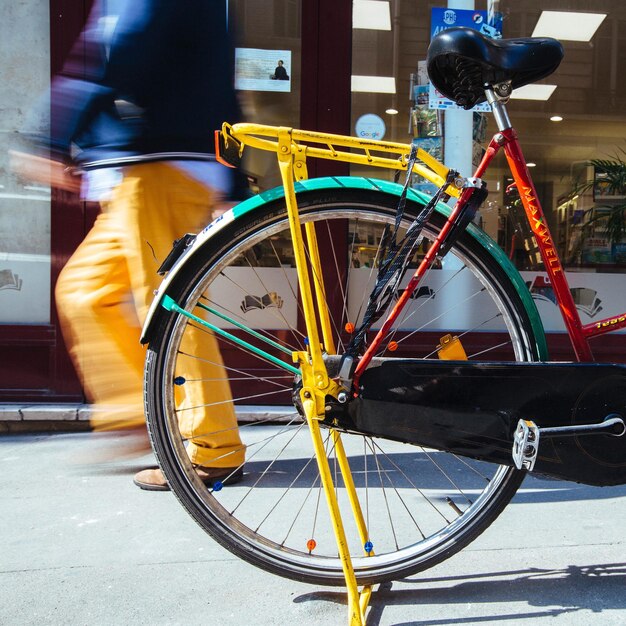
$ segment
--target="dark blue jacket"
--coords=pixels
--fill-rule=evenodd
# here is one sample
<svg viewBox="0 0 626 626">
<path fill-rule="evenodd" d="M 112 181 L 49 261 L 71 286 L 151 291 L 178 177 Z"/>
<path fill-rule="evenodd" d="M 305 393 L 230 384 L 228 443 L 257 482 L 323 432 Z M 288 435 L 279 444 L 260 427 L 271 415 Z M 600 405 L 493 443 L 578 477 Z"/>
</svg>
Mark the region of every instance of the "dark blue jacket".
<svg viewBox="0 0 626 626">
<path fill-rule="evenodd" d="M 72 156 L 73 160 L 85 168 L 124 164 L 129 162 L 179 158 L 196 159 L 212 158 L 214 151 L 214 130 L 220 128 L 223 121 L 238 122 L 239 111 L 233 85 L 233 51 L 226 27 L 225 2 L 216 0 L 110 0 L 97 3 L 76 47 L 60 76 L 55 79 L 52 88 L 52 121 L 50 142 L 54 153 Z M 120 11 L 102 10 L 118 4 Z"/>
</svg>

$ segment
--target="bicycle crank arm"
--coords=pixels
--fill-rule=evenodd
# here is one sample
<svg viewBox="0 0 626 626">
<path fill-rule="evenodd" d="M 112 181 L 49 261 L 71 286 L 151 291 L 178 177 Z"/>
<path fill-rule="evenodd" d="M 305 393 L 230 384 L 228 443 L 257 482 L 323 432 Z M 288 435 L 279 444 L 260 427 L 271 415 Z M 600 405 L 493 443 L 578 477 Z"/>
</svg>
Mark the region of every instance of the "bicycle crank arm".
<svg viewBox="0 0 626 626">
<path fill-rule="evenodd" d="M 614 414 L 609 414 L 602 423 L 592 424 L 547 428 L 539 429 L 541 437 L 551 437 L 574 436 L 598 434 L 605 434 L 615 436 L 623 436 L 626 431 L 626 426 L 621 416 Z"/>
</svg>

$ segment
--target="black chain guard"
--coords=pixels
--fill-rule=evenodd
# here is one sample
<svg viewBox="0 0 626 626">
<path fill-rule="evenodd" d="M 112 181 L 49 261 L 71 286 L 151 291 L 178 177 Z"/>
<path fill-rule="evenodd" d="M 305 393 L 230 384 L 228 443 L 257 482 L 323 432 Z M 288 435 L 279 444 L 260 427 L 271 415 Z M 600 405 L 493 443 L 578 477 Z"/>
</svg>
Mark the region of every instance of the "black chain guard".
<svg viewBox="0 0 626 626">
<path fill-rule="evenodd" d="M 513 437 L 519 419 L 533 420 L 540 428 L 600 423 L 609 413 L 616 413 L 626 420 L 626 366 L 618 364 L 538 363 L 516 363 L 418 360 L 408 359 L 376 359 L 360 378 L 361 394 L 344 407 L 331 406 L 326 421 L 353 431 L 452 452 L 461 455 L 511 466 Z M 616 437 L 605 434 L 542 439 L 534 472 L 587 484 L 602 486 L 626 484 L 626 436 Z"/>
</svg>

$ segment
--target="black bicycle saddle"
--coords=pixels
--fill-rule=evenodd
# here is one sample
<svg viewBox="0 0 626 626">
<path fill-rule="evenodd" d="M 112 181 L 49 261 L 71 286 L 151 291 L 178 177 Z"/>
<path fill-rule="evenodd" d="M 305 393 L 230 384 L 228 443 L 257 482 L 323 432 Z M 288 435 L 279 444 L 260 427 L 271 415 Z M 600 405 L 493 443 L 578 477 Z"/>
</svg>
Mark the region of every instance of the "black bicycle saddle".
<svg viewBox="0 0 626 626">
<path fill-rule="evenodd" d="M 431 81 L 438 91 L 467 110 L 485 100 L 484 86 L 510 81 L 513 89 L 532 83 L 554 72 L 561 62 L 564 52 L 560 42 L 552 38 L 491 39 L 472 29 L 460 27 L 456 27 L 442 31 L 432 39 L 427 55 L 427 69 Z"/>
</svg>

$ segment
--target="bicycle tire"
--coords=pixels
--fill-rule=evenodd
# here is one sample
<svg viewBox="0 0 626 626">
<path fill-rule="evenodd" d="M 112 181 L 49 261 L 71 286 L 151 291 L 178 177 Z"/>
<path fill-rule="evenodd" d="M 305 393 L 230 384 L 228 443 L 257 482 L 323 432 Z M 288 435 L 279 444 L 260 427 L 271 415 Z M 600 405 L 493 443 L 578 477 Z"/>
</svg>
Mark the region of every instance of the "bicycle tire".
<svg viewBox="0 0 626 626">
<path fill-rule="evenodd" d="M 199 525 L 228 550 L 247 561 L 280 576 L 320 585 L 344 585 L 344 576 L 330 529 L 320 527 L 325 520 L 319 505 L 319 481 L 311 464 L 312 452 L 302 440 L 308 436 L 296 410 L 291 422 L 277 426 L 271 418 L 239 427 L 249 451 L 243 482 L 217 490 L 206 487 L 193 471 L 178 424 L 174 382 L 187 355 L 178 353 L 181 342 L 194 324 L 185 317 L 172 312 L 162 312 L 148 349 L 146 367 L 146 409 L 150 435 L 158 461 L 175 495 Z M 357 487 L 362 501 L 368 500 L 365 514 L 369 527 L 377 526 L 373 555 L 364 556 L 360 542 L 350 547 L 358 583 L 370 584 L 399 579 L 430 567 L 453 555 L 483 532 L 507 505 L 524 478 L 524 473 L 509 467 L 498 467 L 441 452 L 353 435 L 346 445 L 352 468 L 360 467 Z M 180 269 L 166 291 L 184 309 L 191 310 L 210 286 L 213 307 L 223 296 L 216 280 L 243 266 L 257 260 L 256 273 L 266 268 L 263 246 L 274 248 L 287 228 L 284 199 L 278 198 L 235 220 L 215 233 Z M 465 281 L 478 281 L 479 294 L 468 296 L 463 307 L 479 298 L 481 311 L 487 302 L 505 330 L 489 332 L 499 339 L 493 354 L 506 350 L 511 360 L 528 361 L 539 360 L 541 342 L 529 308 L 510 276 L 512 268 L 495 256 L 472 225 L 473 235 L 465 231 L 446 258 L 461 266 L 453 280 L 462 273 Z M 397 198 L 389 193 L 342 188 L 299 193 L 298 200 L 301 219 L 315 221 L 318 232 L 357 232 L 359 223 L 375 229 L 393 221 Z M 269 387 L 276 382 L 266 373 L 236 371 L 250 385 L 261 382 Z M 427 238 L 435 236 L 445 219 L 436 212 L 425 230 Z M 413 193 L 407 205 L 407 215 L 414 214 L 421 208 Z M 317 545 L 311 552 L 305 529 L 314 526 Z M 450 281 L 429 300 L 445 300 Z M 275 453 L 263 452 L 261 448 L 279 439 Z M 484 343 L 485 330 L 467 329 L 466 338 L 481 334 Z M 379 514 L 391 518 L 393 507 L 394 523 L 371 518 Z M 432 335 L 423 330 L 409 335 L 414 339 Z M 342 330 L 346 307 L 340 306 L 342 318 L 335 327 Z M 275 394 L 290 395 L 291 381 L 286 381 L 287 387 Z M 232 346 L 218 339 L 223 354 Z M 452 289 L 453 302 L 459 298 L 458 287 Z M 276 271 L 285 259 L 276 255 Z M 284 519 L 287 511 L 295 513 L 293 520 Z M 288 457 L 286 440 L 295 451 Z M 264 514 L 276 516 L 269 525 Z M 266 506 L 271 495 L 276 508 Z M 341 501 L 342 482 L 337 483 Z M 367 481 L 377 479 L 376 488 Z"/>
</svg>

